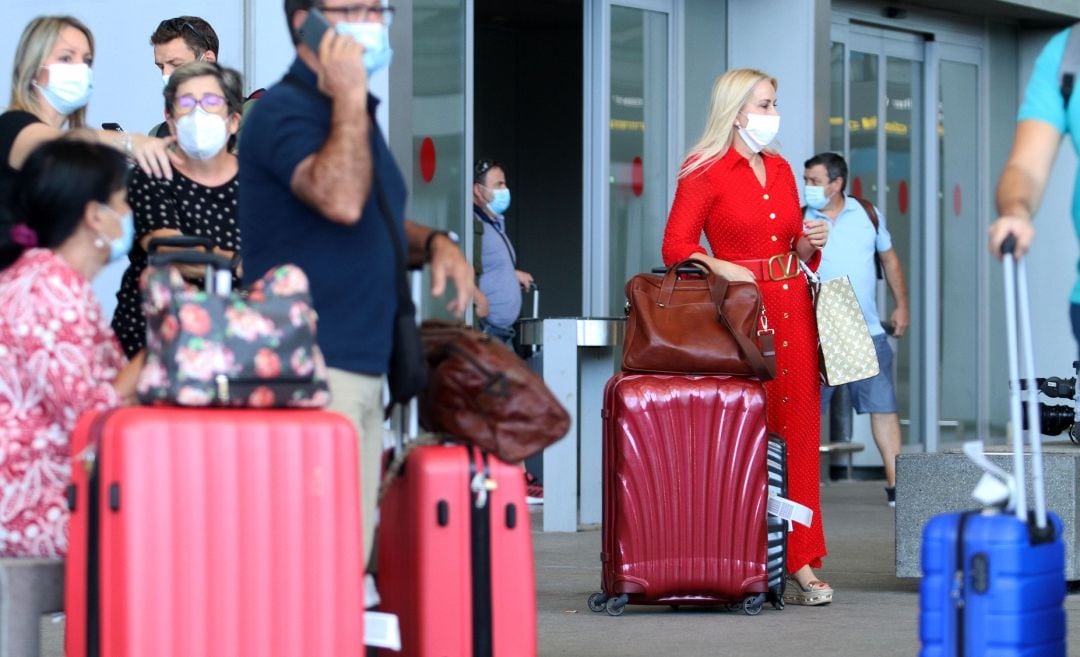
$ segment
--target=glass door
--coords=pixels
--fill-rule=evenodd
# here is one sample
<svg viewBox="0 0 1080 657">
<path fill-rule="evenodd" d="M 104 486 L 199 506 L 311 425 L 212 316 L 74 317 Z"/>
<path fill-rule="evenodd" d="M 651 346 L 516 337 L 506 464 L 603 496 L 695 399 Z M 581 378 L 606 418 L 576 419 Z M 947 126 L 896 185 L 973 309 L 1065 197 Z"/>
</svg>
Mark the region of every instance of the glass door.
<svg viewBox="0 0 1080 657">
<path fill-rule="evenodd" d="M 471 222 L 465 223 L 471 215 L 472 106 L 471 101 L 471 76 L 473 0 L 414 0 L 407 9 L 411 22 L 411 147 L 411 171 L 405 171 L 410 188 L 408 218 L 426 226 L 458 232 L 462 239 L 461 248 L 471 260 Z M 430 297 L 430 269 L 425 267 L 420 287 L 422 316 L 450 318 L 444 307 L 453 292 L 452 286 L 439 301 Z M 410 53 L 401 53 L 406 61 Z"/>
<path fill-rule="evenodd" d="M 911 325 L 903 338 L 891 341 L 895 351 L 895 389 L 905 445 L 922 442 L 920 427 L 921 347 L 925 339 L 922 311 L 924 301 L 922 272 L 919 267 L 925 239 L 922 207 L 923 187 L 923 144 L 924 46 L 921 39 L 911 35 L 867 27 L 843 26 L 834 27 L 831 60 L 832 75 L 829 148 L 844 155 L 849 167 L 847 194 L 869 200 L 881 211 L 906 277 Z M 878 312 L 883 322 L 888 322 L 896 305 L 885 281 L 878 283 Z"/>
<path fill-rule="evenodd" d="M 983 194 L 981 187 L 983 153 L 980 66 L 980 51 L 976 48 L 942 44 L 937 46 L 936 81 L 932 90 L 937 97 L 936 135 L 937 163 L 936 226 L 928 226 L 934 242 L 930 260 L 936 274 L 932 284 L 934 299 L 929 326 L 935 327 L 936 339 L 930 362 L 936 371 L 938 424 L 945 430 L 940 435 L 940 443 L 968 440 L 985 435 L 988 410 L 986 373 L 988 334 L 986 316 L 988 287 L 983 284 L 987 267 Z"/>
<path fill-rule="evenodd" d="M 584 203 L 589 220 L 585 222 L 584 314 L 595 316 L 622 316 L 625 299 L 623 290 L 626 280 L 638 273 L 662 265 L 661 244 L 673 187 L 675 168 L 673 121 L 675 101 L 671 80 L 677 79 L 673 71 L 672 0 L 607 0 L 586 5 L 586 24 L 591 36 L 587 43 L 586 86 L 591 102 L 586 112 L 585 144 L 587 159 Z"/>
</svg>

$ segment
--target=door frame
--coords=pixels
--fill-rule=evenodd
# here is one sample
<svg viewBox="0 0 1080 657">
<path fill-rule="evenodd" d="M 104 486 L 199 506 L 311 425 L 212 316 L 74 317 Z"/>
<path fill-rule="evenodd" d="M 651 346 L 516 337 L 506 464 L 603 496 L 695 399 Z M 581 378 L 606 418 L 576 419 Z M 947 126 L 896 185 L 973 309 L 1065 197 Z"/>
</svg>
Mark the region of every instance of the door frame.
<svg viewBox="0 0 1080 657">
<path fill-rule="evenodd" d="M 683 87 L 681 49 L 683 0 L 586 0 L 583 4 L 584 37 L 583 42 L 583 152 L 582 317 L 607 316 L 611 292 L 610 269 L 610 131 L 611 40 L 610 27 L 612 5 L 666 14 L 668 18 L 668 152 L 666 170 L 670 172 L 667 196 L 668 208 L 673 198 L 674 172 L 682 143 L 679 139 L 682 111 Z"/>
<path fill-rule="evenodd" d="M 861 24 L 850 24 L 845 21 L 831 24 L 830 41 L 844 44 L 844 121 L 850 121 L 851 90 L 850 85 L 850 62 L 852 50 L 879 57 L 876 114 L 878 121 L 876 140 L 876 195 L 870 199 L 879 209 L 887 206 L 887 140 L 885 126 L 888 73 L 888 57 L 894 57 L 920 62 L 923 68 L 922 83 L 918 92 L 923 100 L 919 110 L 923 133 L 913 136 L 913 163 L 923 163 L 922 173 L 913 167 L 912 177 L 917 179 L 924 206 L 929 198 L 936 198 L 936 174 L 930 175 L 936 169 L 935 152 L 926 138 L 935 122 L 930 120 L 928 97 L 929 53 L 926 42 L 917 35 Z M 928 286 L 925 261 L 922 268 L 911 267 L 905 273 L 909 295 L 909 309 L 912 328 L 906 337 L 910 342 L 909 384 L 912 388 L 909 398 L 909 436 L 925 436 L 923 441 L 916 439 L 906 445 L 907 449 L 921 449 L 929 438 L 924 428 L 929 422 L 937 429 L 937 422 L 926 419 L 935 415 L 927 403 L 927 391 L 932 390 L 936 404 L 936 386 L 929 383 L 936 380 L 927 371 L 927 344 L 932 337 L 927 313 L 933 306 L 927 297 Z M 927 225 L 925 221 L 912 221 L 911 243 L 921 252 L 911 254 L 911 261 L 917 263 L 927 247 L 926 241 Z M 843 150 L 846 157 L 851 155 L 850 131 L 844 127 Z M 885 284 L 878 289 L 879 309 L 887 292 Z M 927 208 L 921 207 L 925 220 Z"/>
</svg>

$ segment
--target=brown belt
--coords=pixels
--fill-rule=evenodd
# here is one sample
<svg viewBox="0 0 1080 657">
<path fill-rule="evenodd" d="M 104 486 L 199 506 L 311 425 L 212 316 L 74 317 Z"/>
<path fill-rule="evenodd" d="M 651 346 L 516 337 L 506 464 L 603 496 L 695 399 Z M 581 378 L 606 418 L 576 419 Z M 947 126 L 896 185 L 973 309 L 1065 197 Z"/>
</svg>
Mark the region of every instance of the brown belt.
<svg viewBox="0 0 1080 657">
<path fill-rule="evenodd" d="M 746 268 L 751 271 L 757 281 L 779 281 L 793 278 L 800 273 L 799 260 L 798 255 L 794 250 L 783 254 L 778 254 L 766 259 L 748 260 L 733 260 L 732 263 Z"/>
</svg>

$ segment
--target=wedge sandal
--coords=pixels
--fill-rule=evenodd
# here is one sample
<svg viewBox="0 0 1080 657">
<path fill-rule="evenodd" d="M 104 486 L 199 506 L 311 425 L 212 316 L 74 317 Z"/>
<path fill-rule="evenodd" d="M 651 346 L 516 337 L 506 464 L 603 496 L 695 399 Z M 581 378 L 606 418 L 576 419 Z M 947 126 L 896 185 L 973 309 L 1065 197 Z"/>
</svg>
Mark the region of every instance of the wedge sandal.
<svg viewBox="0 0 1080 657">
<path fill-rule="evenodd" d="M 796 579 L 789 576 L 786 580 L 785 592 L 783 596 L 784 602 L 788 604 L 809 606 L 824 605 L 832 602 L 834 591 L 830 586 L 818 580 L 813 580 L 805 586 L 800 585 Z"/>
</svg>

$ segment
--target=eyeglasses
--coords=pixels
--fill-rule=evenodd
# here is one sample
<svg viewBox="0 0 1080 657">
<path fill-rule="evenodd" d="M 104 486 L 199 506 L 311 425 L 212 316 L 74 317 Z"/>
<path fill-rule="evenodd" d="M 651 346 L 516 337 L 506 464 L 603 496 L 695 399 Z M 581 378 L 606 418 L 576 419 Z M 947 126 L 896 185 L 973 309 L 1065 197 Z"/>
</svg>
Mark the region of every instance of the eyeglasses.
<svg viewBox="0 0 1080 657">
<path fill-rule="evenodd" d="M 339 7 L 328 7 L 324 5 L 315 5 L 319 10 L 328 15 L 337 15 L 349 21 L 368 22 L 380 22 L 389 27 L 392 23 L 396 8 L 391 6 L 358 4 Z"/>
<path fill-rule="evenodd" d="M 187 94 L 177 97 L 175 101 L 175 106 L 187 112 L 193 110 L 197 105 L 209 112 L 214 112 L 226 104 L 226 99 L 218 94 L 209 93 L 197 99 L 193 94 Z"/>
</svg>

